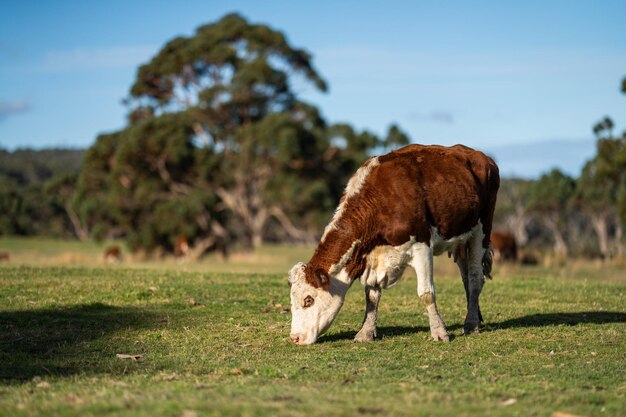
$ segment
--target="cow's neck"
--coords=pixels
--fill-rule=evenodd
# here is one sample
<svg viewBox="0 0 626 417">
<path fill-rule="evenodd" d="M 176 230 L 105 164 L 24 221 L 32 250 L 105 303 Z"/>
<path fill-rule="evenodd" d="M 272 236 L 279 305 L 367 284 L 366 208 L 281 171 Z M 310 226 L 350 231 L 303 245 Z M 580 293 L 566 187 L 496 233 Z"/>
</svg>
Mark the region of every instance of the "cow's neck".
<svg viewBox="0 0 626 417">
<path fill-rule="evenodd" d="M 362 269 L 359 263 L 366 263 L 363 256 L 364 248 L 368 246 L 368 242 L 364 241 L 364 236 L 353 230 L 349 233 L 343 230 L 334 230 L 327 233 L 316 249 L 308 265 L 315 269 L 320 268 L 329 273 L 331 277 L 348 284 L 358 277 Z"/>
</svg>

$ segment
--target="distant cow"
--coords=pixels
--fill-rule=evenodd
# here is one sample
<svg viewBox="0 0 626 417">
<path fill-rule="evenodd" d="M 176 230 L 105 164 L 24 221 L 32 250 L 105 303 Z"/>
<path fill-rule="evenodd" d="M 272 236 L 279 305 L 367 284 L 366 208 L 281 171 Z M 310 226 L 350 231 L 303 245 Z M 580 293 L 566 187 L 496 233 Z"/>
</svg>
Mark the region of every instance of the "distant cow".
<svg viewBox="0 0 626 417">
<path fill-rule="evenodd" d="M 496 260 L 511 261 L 517 261 L 517 246 L 515 238 L 513 234 L 509 232 L 505 231 L 494 231 L 491 235 L 491 241 L 494 252 L 494 257 Z"/>
<path fill-rule="evenodd" d="M 180 261 L 182 261 L 186 259 L 189 253 L 190 249 L 189 245 L 188 240 L 185 236 L 181 236 L 177 238 L 174 248 L 174 254 L 176 258 Z"/>
<path fill-rule="evenodd" d="M 461 145 L 451 147 L 411 145 L 382 156 L 371 158 L 363 164 L 350 180 L 339 205 L 308 264 L 298 263 L 289 272 L 292 318 L 290 338 L 298 345 L 312 344 L 329 327 L 342 307 L 347 291 L 357 278 L 365 285 L 366 311 L 362 327 L 355 337 L 356 341 L 371 341 L 376 335 L 377 309 L 382 289 L 393 286 L 401 277 L 408 264 L 417 272 L 418 294 L 428 313 L 432 339 L 448 342 L 449 336 L 436 304 L 433 276 L 433 256 L 446 252 L 454 253 L 466 291 L 468 310 L 464 327 L 465 333 L 478 332 L 480 318 L 479 296 L 486 276 L 490 276 L 491 264 L 490 235 L 499 182 L 498 168 L 492 159 L 482 153 Z"/>
<path fill-rule="evenodd" d="M 116 264 L 121 262 L 122 260 L 122 255 L 120 247 L 116 245 L 113 245 L 106 248 L 103 255 L 105 262 L 106 262 L 110 264 Z"/>
<path fill-rule="evenodd" d="M 10 259 L 10 253 L 7 251 L 0 251 L 0 261 L 9 261 Z"/>
</svg>

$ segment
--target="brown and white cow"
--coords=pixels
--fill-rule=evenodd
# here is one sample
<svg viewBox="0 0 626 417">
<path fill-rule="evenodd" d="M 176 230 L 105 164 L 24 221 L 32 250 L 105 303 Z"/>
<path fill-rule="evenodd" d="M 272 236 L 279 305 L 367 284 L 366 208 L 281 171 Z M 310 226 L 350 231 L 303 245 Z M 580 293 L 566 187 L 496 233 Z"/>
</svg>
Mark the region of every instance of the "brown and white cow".
<svg viewBox="0 0 626 417">
<path fill-rule="evenodd" d="M 491 234 L 491 241 L 494 253 L 494 259 L 497 261 L 502 260 L 515 262 L 517 259 L 517 245 L 516 240 L 513 234 L 507 231 L 493 231 Z"/>
<path fill-rule="evenodd" d="M 121 262 L 122 260 L 122 253 L 120 247 L 116 245 L 111 245 L 106 248 L 104 252 L 103 257 L 105 261 L 106 262 L 110 264 L 117 264 Z"/>
<path fill-rule="evenodd" d="M 449 341 L 449 336 L 437 307 L 433 277 L 433 256 L 446 252 L 453 253 L 465 287 L 468 309 L 464 327 L 465 333 L 478 332 L 480 320 L 479 297 L 486 276 L 490 276 L 491 264 L 490 236 L 499 182 L 498 168 L 492 159 L 482 153 L 461 145 L 451 147 L 411 145 L 381 156 L 374 157 L 365 162 L 349 181 L 340 203 L 309 262 L 296 264 L 289 273 L 292 319 L 290 338 L 298 345 L 312 344 L 327 330 L 343 305 L 347 291 L 357 278 L 365 285 L 366 312 L 362 327 L 355 337 L 356 341 L 371 341 L 376 335 L 376 315 L 382 289 L 393 286 L 401 277 L 407 265 L 411 265 L 417 273 L 417 292 L 429 315 L 431 334 L 434 340 Z"/>
<path fill-rule="evenodd" d="M 179 236 L 176 241 L 174 247 L 174 255 L 179 262 L 185 261 L 190 252 L 190 248 L 188 240 L 185 236 Z"/>
</svg>

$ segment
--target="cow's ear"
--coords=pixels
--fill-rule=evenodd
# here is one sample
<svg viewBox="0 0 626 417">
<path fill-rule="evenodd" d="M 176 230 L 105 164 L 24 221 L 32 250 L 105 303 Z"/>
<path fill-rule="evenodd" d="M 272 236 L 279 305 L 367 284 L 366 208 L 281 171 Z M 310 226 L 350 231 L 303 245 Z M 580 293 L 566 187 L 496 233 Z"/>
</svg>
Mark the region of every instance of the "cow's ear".
<svg viewBox="0 0 626 417">
<path fill-rule="evenodd" d="M 314 271 L 313 277 L 313 281 L 311 284 L 316 288 L 320 288 L 327 291 L 330 286 L 330 276 L 324 269 L 319 268 Z"/>
</svg>

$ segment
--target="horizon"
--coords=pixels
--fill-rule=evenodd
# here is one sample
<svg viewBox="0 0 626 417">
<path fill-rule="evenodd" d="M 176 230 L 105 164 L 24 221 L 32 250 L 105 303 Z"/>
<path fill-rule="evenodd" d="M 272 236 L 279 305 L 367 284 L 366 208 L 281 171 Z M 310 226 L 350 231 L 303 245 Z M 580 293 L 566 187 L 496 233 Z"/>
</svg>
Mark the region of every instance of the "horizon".
<svg viewBox="0 0 626 417">
<path fill-rule="evenodd" d="M 415 143 L 466 144 L 494 156 L 504 176 L 533 178 L 555 167 L 577 177 L 583 164 L 596 153 L 592 125 L 605 116 L 610 116 L 616 124 L 615 130 L 619 135 L 626 127 L 620 116 L 626 113 L 626 97 L 618 91 L 626 70 L 626 42 L 619 28 L 626 6 L 622 1 L 529 3 L 510 5 L 491 2 L 445 4 L 396 2 L 385 7 L 348 1 L 340 4 L 293 4 L 241 2 L 187 3 L 185 9 L 167 2 L 156 8 L 142 2 L 89 5 L 67 1 L 53 4 L 41 3 L 33 14 L 31 6 L 11 3 L 0 18 L 0 148 L 9 150 L 53 148 L 86 149 L 99 134 L 124 128 L 126 109 L 120 101 L 127 96 L 138 66 L 148 61 L 168 40 L 180 35 L 190 36 L 199 25 L 215 21 L 230 12 L 239 13 L 251 22 L 268 24 L 286 34 L 291 44 L 312 53 L 314 66 L 329 83 L 329 94 L 318 93 L 311 87 L 302 86 L 301 98 L 319 107 L 328 123 L 345 122 L 382 136 L 389 125 L 396 122 Z"/>
</svg>

